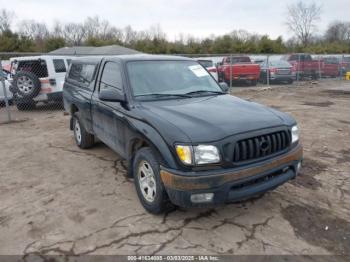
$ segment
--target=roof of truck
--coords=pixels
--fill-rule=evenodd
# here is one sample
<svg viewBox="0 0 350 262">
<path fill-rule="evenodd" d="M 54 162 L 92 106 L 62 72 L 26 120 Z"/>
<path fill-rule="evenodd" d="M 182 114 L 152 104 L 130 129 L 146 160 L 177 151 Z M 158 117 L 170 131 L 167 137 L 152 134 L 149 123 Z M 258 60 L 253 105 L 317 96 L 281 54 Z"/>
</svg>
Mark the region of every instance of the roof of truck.
<svg viewBox="0 0 350 262">
<path fill-rule="evenodd" d="M 146 61 L 144 60 L 151 61 L 163 60 L 182 61 L 186 60 L 188 61 L 192 61 L 193 59 L 185 57 L 178 56 L 162 55 L 158 55 L 140 54 L 137 54 L 133 55 L 129 55 L 109 56 L 93 56 L 79 57 L 74 60 L 74 61 L 97 63 L 101 61 L 103 59 L 109 60 L 128 61 Z"/>
<path fill-rule="evenodd" d="M 102 55 L 118 55 L 135 54 L 140 53 L 139 51 L 121 46 L 117 45 L 111 45 L 107 46 L 96 47 L 90 46 L 82 46 L 64 47 L 60 48 L 49 53 L 55 55 L 71 55 L 75 56 Z"/>
<path fill-rule="evenodd" d="M 41 59 L 71 59 L 75 57 L 73 56 L 63 56 L 45 55 L 40 55 L 38 56 L 32 56 L 14 57 L 10 58 L 10 61 L 15 61 L 13 60 L 22 61 L 29 61 Z"/>
</svg>

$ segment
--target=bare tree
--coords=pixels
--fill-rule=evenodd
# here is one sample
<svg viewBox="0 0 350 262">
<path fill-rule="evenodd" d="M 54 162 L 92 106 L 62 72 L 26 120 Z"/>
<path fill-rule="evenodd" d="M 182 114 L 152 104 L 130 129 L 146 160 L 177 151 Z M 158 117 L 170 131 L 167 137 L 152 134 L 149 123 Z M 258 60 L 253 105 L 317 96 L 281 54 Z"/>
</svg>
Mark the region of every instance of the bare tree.
<svg viewBox="0 0 350 262">
<path fill-rule="evenodd" d="M 24 20 L 20 22 L 19 27 L 19 34 L 33 40 L 44 40 L 49 35 L 49 31 L 45 23 L 41 23 L 37 22 L 34 20 Z"/>
<path fill-rule="evenodd" d="M 137 40 L 137 32 L 133 30 L 131 26 L 129 25 L 124 28 L 123 40 L 124 40 L 123 42 L 127 44 L 130 44 Z"/>
<path fill-rule="evenodd" d="M 334 42 L 339 41 L 337 42 L 346 41 L 350 41 L 350 22 L 345 22 L 335 21 L 329 25 L 325 33 L 325 39 L 330 42 Z"/>
<path fill-rule="evenodd" d="M 54 23 L 52 32 L 50 33 L 51 35 L 52 36 L 57 38 L 62 37 L 63 37 L 63 26 L 60 21 L 55 21 Z"/>
<path fill-rule="evenodd" d="M 286 23 L 289 29 L 294 32 L 294 33 L 303 46 L 307 46 L 311 39 L 313 33 L 317 30 L 316 22 L 320 20 L 320 16 L 322 8 L 321 5 L 318 5 L 314 2 L 308 5 L 301 1 L 297 3 L 287 7 L 287 19 Z"/>
<path fill-rule="evenodd" d="M 163 31 L 160 25 L 161 24 L 154 24 L 156 25 L 152 25 L 149 29 L 148 32 L 150 37 L 153 39 L 163 40 L 166 39 L 166 35 Z"/>
<path fill-rule="evenodd" d="M 6 31 L 10 30 L 14 17 L 14 13 L 5 9 L 1 9 L 0 12 L 0 32 L 2 33 Z"/>
<path fill-rule="evenodd" d="M 89 38 L 98 38 L 102 40 L 117 40 L 121 41 L 123 35 L 122 30 L 119 29 L 114 26 L 113 26 L 106 20 L 102 20 L 97 16 L 93 17 L 88 17 L 84 23 L 85 30 L 86 32 L 86 37 Z"/>
<path fill-rule="evenodd" d="M 86 31 L 84 25 L 79 23 L 69 23 L 65 25 L 63 29 L 63 36 L 69 45 L 76 45 L 78 46 L 82 44 L 84 39 L 86 35 Z"/>
</svg>

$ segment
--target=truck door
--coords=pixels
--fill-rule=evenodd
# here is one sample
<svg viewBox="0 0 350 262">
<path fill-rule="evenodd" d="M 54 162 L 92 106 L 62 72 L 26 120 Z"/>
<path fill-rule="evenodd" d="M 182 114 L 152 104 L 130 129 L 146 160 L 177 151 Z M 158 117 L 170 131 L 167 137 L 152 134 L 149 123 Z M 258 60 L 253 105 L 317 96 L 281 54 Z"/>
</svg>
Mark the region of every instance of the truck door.
<svg viewBox="0 0 350 262">
<path fill-rule="evenodd" d="M 123 132 L 124 114 L 123 113 L 125 110 L 119 102 L 115 102 L 103 101 L 98 98 L 99 91 L 105 88 L 115 88 L 119 92 L 124 93 L 121 66 L 118 62 L 106 62 L 103 66 L 101 75 L 98 80 L 97 87 L 92 97 L 91 110 L 92 115 L 93 129 L 98 138 L 115 151 L 124 157 L 124 150 L 122 150 Z"/>
</svg>

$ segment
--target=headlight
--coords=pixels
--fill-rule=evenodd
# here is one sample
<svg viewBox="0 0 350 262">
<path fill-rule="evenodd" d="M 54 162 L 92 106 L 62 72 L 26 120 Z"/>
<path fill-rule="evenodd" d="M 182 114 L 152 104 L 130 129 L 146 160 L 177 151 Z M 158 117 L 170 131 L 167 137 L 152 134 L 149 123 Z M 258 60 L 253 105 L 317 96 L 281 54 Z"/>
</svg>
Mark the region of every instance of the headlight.
<svg viewBox="0 0 350 262">
<path fill-rule="evenodd" d="M 192 146 L 180 145 L 176 145 L 176 151 L 179 158 L 183 163 L 187 165 L 191 165 L 196 164 L 196 165 L 211 164 L 220 162 L 220 156 L 219 151 L 216 146 L 208 145 L 201 145 L 190 147 Z"/>
<path fill-rule="evenodd" d="M 299 131 L 297 126 L 295 126 L 297 125 L 293 126 L 291 130 L 292 138 L 292 144 L 298 141 L 299 139 Z"/>
<path fill-rule="evenodd" d="M 194 156 L 195 164 L 199 165 L 204 164 L 209 164 L 216 163 L 220 162 L 220 156 L 217 147 L 210 145 L 199 145 L 194 147 Z"/>
</svg>

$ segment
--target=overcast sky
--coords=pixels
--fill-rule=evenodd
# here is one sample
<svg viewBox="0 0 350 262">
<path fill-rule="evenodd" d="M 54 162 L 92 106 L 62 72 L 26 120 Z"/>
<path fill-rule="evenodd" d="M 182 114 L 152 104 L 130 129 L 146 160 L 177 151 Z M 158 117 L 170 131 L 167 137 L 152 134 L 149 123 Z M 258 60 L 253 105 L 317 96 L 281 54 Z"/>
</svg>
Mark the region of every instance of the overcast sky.
<svg viewBox="0 0 350 262">
<path fill-rule="evenodd" d="M 276 0 L 221 0 L 217 1 L 211 0 L 102 0 L 0 0 L 0 8 L 4 7 L 15 12 L 17 20 L 22 19 L 33 19 L 44 22 L 51 26 L 55 20 L 66 22 L 82 22 L 86 17 L 98 15 L 120 28 L 130 25 L 135 29 L 140 30 L 146 29 L 155 24 L 160 24 L 162 29 L 170 40 L 176 39 L 180 33 L 189 34 L 202 38 L 212 34 L 219 35 L 230 32 L 235 29 L 244 29 L 254 33 L 267 34 L 274 39 L 281 34 L 285 39 L 291 37 L 285 25 L 286 5 L 296 1 Z M 321 33 L 329 23 L 334 20 L 349 20 L 349 0 L 322 0 L 317 2 L 323 5 L 322 19 L 318 25 Z"/>
</svg>

